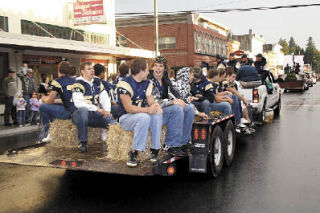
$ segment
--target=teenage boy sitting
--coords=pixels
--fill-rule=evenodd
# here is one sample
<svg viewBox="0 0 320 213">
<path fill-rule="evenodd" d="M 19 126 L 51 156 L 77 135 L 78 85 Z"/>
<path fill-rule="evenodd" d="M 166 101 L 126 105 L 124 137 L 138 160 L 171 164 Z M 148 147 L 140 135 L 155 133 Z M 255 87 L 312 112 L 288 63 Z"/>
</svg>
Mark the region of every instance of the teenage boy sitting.
<svg viewBox="0 0 320 213">
<path fill-rule="evenodd" d="M 52 81 L 50 88 L 50 92 L 48 96 L 42 96 L 42 103 L 39 108 L 42 126 L 39 138 L 38 143 L 47 142 L 51 139 L 48 133 L 50 122 L 57 118 L 65 120 L 70 118 L 72 113 L 75 109 L 74 104 L 71 100 L 72 100 L 72 93 L 70 87 L 72 85 L 75 83 L 75 79 L 70 77 L 69 77 L 71 66 L 70 62 L 63 61 L 58 64 L 58 78 Z M 59 95 L 61 99 L 56 99 L 57 95 Z"/>
<path fill-rule="evenodd" d="M 224 86 L 224 87 L 227 91 L 231 92 L 239 98 L 242 102 L 242 112 L 243 116 L 246 120 L 249 125 L 249 127 L 254 127 L 254 124 L 251 119 L 249 113 L 248 109 L 249 103 L 245 98 L 239 91 L 238 81 L 237 83 L 235 80 L 236 76 L 236 72 L 234 72 L 233 67 L 227 67 L 226 70 L 226 82 Z"/>
<path fill-rule="evenodd" d="M 72 96 L 74 104 L 77 109 L 73 112 L 72 117 L 73 123 L 77 126 L 79 143 L 78 150 L 82 153 L 87 152 L 87 142 L 88 126 L 92 127 L 101 128 L 107 128 L 108 124 L 113 124 L 116 122 L 113 118 L 110 112 L 111 110 L 111 104 L 109 96 L 99 78 L 94 78 L 94 70 L 91 62 L 85 62 L 80 65 L 80 72 L 82 76 L 77 78 L 75 83 L 72 86 Z"/>
<path fill-rule="evenodd" d="M 191 136 L 191 132 L 194 118 L 194 114 L 193 105 L 187 104 L 180 98 L 180 94 L 173 87 L 170 80 L 167 76 L 168 69 L 167 60 L 162 56 L 158 56 L 153 63 L 153 72 L 150 73 L 149 78 L 153 84 L 153 95 L 157 103 L 162 107 L 163 111 L 163 125 L 167 126 L 166 138 L 164 143 L 169 149 L 169 153 L 176 155 L 185 155 L 184 150 L 188 150 L 188 143 Z"/>
<path fill-rule="evenodd" d="M 162 110 L 159 104 L 155 102 L 152 94 L 153 84 L 147 78 L 149 72 L 149 68 L 145 60 L 141 59 L 135 59 L 131 66 L 131 75 L 118 83 L 117 88 L 120 111 L 121 115 L 119 119 L 120 124 L 123 129 L 134 132 L 134 135 L 126 166 L 133 167 L 137 167 L 137 156 L 139 151 L 145 151 L 147 142 L 148 130 L 149 128 L 151 131 L 151 152 L 150 161 L 153 162 L 157 161 L 160 148 L 160 142 L 162 126 Z"/>
<path fill-rule="evenodd" d="M 105 78 L 105 67 L 101 64 L 95 64 L 94 67 L 95 76 L 100 79 L 111 100 L 111 112 L 113 116 L 113 117 L 117 119 L 119 116 L 119 110 L 120 110 L 119 106 L 116 102 L 115 92 L 116 88 L 116 85 L 114 85 L 109 82 L 104 80 Z"/>
</svg>

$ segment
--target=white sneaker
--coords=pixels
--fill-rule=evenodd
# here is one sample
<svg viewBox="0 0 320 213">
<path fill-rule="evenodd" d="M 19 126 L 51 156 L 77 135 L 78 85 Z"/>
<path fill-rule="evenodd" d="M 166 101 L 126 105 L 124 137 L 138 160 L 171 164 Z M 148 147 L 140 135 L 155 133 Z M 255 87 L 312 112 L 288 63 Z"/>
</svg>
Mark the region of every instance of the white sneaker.
<svg viewBox="0 0 320 213">
<path fill-rule="evenodd" d="M 107 131 L 108 133 L 107 129 L 101 129 L 101 140 L 104 142 L 106 142 L 107 138 Z"/>
<path fill-rule="evenodd" d="M 244 118 L 241 118 L 241 123 L 245 124 L 249 124 L 250 122 Z"/>
<path fill-rule="evenodd" d="M 23 125 L 19 125 L 19 127 L 23 127 Z"/>
<path fill-rule="evenodd" d="M 42 142 L 46 143 L 47 142 L 51 141 L 50 134 L 48 134 L 47 137 L 42 139 Z"/>
<path fill-rule="evenodd" d="M 247 126 L 242 123 L 239 123 L 237 126 L 241 128 L 245 128 Z"/>
</svg>

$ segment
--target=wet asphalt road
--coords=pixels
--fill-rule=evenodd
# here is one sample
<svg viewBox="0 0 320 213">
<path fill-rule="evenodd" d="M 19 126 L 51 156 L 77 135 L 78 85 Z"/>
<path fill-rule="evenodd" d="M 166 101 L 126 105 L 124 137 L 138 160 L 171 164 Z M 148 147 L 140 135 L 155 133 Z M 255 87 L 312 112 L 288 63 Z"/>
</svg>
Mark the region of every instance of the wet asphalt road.
<svg viewBox="0 0 320 213">
<path fill-rule="evenodd" d="M 161 177 L 131 177 L 83 172 L 72 172 L 59 169 L 38 168 L 0 164 L 0 212 L 144 212 L 241 212 L 245 213 L 268 212 L 320 212 L 320 138 L 320 84 L 303 93 L 287 93 L 283 95 L 281 116 L 258 130 L 255 136 L 246 137 L 238 139 L 235 159 L 232 165 L 224 170 L 218 178 L 211 180 L 206 179 L 197 175 L 190 175 L 171 178 Z M 11 146 L 18 146 L 22 143 L 27 144 L 37 134 L 23 134 L 25 135 L 8 138 L 0 138 L 0 152 Z"/>
</svg>

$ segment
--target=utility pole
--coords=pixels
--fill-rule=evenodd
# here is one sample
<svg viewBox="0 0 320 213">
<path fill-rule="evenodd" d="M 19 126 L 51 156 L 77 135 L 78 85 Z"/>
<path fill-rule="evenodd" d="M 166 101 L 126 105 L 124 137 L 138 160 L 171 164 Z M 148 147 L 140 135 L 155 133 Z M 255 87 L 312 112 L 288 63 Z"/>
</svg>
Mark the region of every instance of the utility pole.
<svg viewBox="0 0 320 213">
<path fill-rule="evenodd" d="M 157 0 L 154 0 L 154 14 L 155 30 L 155 45 L 156 57 L 158 56 L 159 48 L 159 37 L 158 33 L 159 35 L 158 28 L 158 15 Z"/>
</svg>

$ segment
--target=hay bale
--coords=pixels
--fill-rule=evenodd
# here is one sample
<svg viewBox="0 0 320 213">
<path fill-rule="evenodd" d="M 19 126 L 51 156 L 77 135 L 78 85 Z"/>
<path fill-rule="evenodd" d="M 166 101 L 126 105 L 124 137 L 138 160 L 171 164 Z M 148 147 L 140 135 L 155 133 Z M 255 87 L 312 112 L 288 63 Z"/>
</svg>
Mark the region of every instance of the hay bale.
<svg viewBox="0 0 320 213">
<path fill-rule="evenodd" d="M 218 111 L 211 111 L 209 115 L 210 118 L 216 118 L 224 115 L 222 112 Z"/>
<path fill-rule="evenodd" d="M 106 153 L 108 159 L 116 161 L 127 161 L 128 153 L 131 148 L 133 136 L 133 131 L 126 131 L 121 128 L 119 123 L 114 125 L 110 125 L 108 130 L 107 141 L 108 149 Z M 51 123 L 49 131 L 51 138 L 50 146 L 60 147 L 71 148 L 77 147 L 78 143 L 77 130 L 76 126 L 69 120 L 61 120 L 57 119 Z M 101 128 L 93 128 L 89 127 L 88 130 L 88 150 L 92 144 L 98 143 L 102 143 L 101 138 Z M 149 159 L 150 151 L 151 137 L 149 131 L 146 152 L 139 152 L 137 160 L 141 162 Z M 163 127 L 161 137 L 161 145 L 164 144 L 165 137 L 166 133 L 166 127 Z"/>
<path fill-rule="evenodd" d="M 50 126 L 49 133 L 51 138 L 51 142 L 49 143 L 53 146 L 60 147 L 72 148 L 77 147 L 78 143 L 77 127 L 73 124 L 71 120 L 61 120 L 57 119 L 51 123 Z M 99 128 L 93 128 L 89 127 L 88 130 L 88 145 L 95 143 L 101 143 L 101 129 Z"/>
<path fill-rule="evenodd" d="M 132 143 L 133 136 L 133 132 L 131 131 L 127 131 L 123 130 L 120 126 L 121 125 L 117 123 L 116 125 L 112 125 L 109 127 L 107 139 L 108 148 L 107 157 L 109 159 L 117 161 L 126 161 L 128 156 L 128 152 L 130 151 Z M 137 160 L 141 162 L 141 161 L 145 161 L 149 159 L 150 151 L 151 137 L 149 131 L 147 144 L 145 152 L 139 152 L 139 154 Z M 166 131 L 166 127 L 162 127 L 161 141 L 161 145 L 164 143 Z"/>
</svg>

